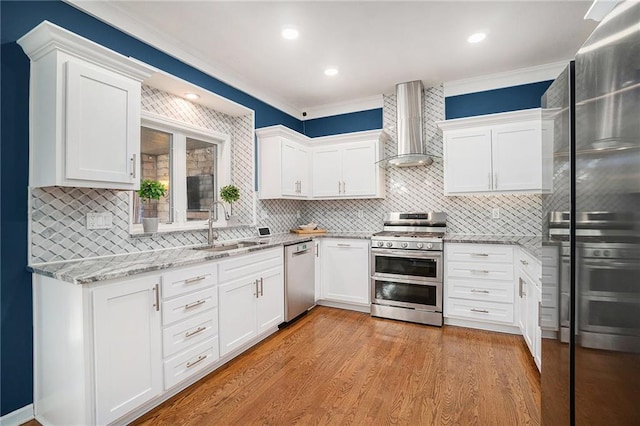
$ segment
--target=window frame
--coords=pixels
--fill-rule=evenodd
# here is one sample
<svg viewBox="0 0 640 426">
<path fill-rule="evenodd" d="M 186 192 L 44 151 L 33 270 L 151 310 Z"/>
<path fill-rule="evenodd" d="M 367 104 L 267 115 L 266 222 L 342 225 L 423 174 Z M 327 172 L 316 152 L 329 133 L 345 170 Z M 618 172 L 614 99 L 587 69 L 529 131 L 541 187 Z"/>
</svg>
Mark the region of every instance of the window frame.
<svg viewBox="0 0 640 426">
<path fill-rule="evenodd" d="M 172 134 L 171 155 L 171 162 L 170 166 L 172 181 L 170 191 L 173 202 L 173 223 L 169 224 L 160 223 L 158 227 L 158 233 L 177 231 L 208 229 L 208 220 L 186 221 L 187 197 L 186 146 L 186 139 L 190 138 L 213 144 L 217 146 L 216 185 L 216 197 L 219 192 L 220 188 L 231 183 L 231 144 L 229 135 L 206 128 L 200 127 L 154 113 L 142 111 L 140 126 Z M 129 200 L 129 234 L 144 234 L 142 224 L 135 224 L 133 219 L 134 211 L 134 192 L 131 190 Z M 221 206 L 217 204 L 216 209 L 217 221 L 213 222 L 214 227 L 219 228 L 227 225 Z"/>
</svg>

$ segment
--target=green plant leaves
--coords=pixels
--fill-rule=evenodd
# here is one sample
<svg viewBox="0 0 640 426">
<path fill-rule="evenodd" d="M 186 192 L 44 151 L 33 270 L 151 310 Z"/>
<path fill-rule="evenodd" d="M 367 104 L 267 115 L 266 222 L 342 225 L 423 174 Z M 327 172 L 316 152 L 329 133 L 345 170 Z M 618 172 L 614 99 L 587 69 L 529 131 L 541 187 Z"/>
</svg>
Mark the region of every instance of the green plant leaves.
<svg viewBox="0 0 640 426">
<path fill-rule="evenodd" d="M 137 192 L 138 196 L 144 201 L 152 200 L 158 200 L 167 194 L 167 188 L 163 184 L 158 181 L 154 180 L 145 179 L 140 183 L 140 188 Z"/>
<path fill-rule="evenodd" d="M 220 191 L 220 197 L 226 202 L 231 203 L 239 200 L 240 196 L 240 194 L 239 190 L 236 186 L 232 185 L 229 185 L 222 187 Z"/>
</svg>

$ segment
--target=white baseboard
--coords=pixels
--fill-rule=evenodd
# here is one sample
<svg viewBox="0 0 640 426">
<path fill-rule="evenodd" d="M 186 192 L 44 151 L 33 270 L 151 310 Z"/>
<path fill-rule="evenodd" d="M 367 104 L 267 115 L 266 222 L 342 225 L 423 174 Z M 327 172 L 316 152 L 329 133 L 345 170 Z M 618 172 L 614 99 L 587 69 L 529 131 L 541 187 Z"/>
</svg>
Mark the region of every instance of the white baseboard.
<svg viewBox="0 0 640 426">
<path fill-rule="evenodd" d="M 32 403 L 26 406 L 0 417 L 0 426 L 15 426 L 20 425 L 30 420 L 34 419 L 34 408 Z"/>
<path fill-rule="evenodd" d="M 317 306 L 318 305 L 336 308 L 355 311 L 366 313 L 370 313 L 370 304 L 363 304 L 331 300 L 327 299 L 320 299 L 316 301 Z"/>
</svg>

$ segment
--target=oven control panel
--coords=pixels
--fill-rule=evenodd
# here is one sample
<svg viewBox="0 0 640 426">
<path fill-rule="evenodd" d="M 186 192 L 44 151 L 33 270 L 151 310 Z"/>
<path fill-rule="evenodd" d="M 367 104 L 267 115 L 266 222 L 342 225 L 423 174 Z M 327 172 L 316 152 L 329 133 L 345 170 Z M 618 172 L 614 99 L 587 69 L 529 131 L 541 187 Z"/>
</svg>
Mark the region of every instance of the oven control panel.
<svg viewBox="0 0 640 426">
<path fill-rule="evenodd" d="M 428 242 L 400 241 L 378 240 L 372 239 L 372 248 L 391 249 L 412 250 L 435 251 L 439 251 L 443 250 L 443 242 Z"/>
</svg>

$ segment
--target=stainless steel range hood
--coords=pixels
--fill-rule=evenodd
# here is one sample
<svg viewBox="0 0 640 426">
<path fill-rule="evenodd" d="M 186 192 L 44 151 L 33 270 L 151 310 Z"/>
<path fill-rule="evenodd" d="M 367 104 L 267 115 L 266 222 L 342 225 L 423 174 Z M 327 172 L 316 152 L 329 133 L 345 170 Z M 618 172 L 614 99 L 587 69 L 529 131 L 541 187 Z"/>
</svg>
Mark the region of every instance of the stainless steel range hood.
<svg viewBox="0 0 640 426">
<path fill-rule="evenodd" d="M 397 84 L 396 86 L 397 104 L 397 155 L 387 158 L 382 162 L 384 166 L 406 167 L 415 166 L 427 166 L 433 164 L 433 158 L 427 154 L 423 138 L 423 85 L 421 80 Z"/>
</svg>

